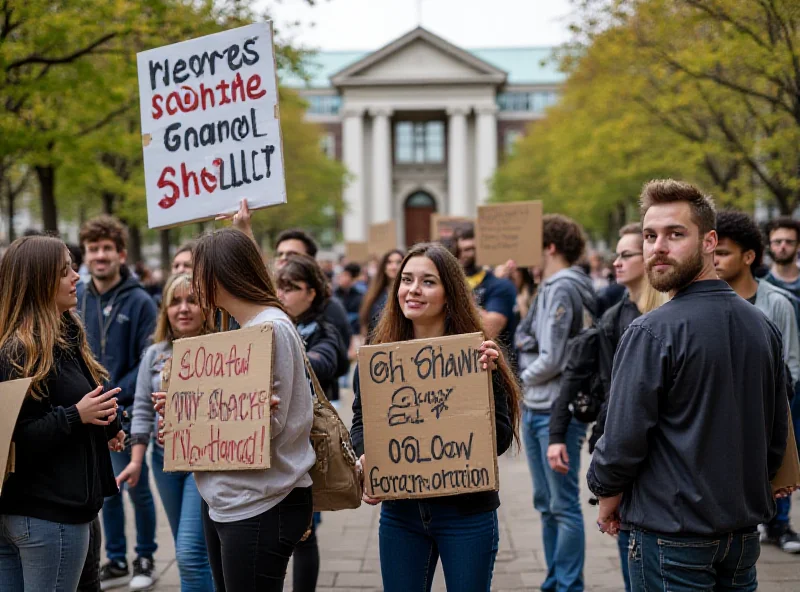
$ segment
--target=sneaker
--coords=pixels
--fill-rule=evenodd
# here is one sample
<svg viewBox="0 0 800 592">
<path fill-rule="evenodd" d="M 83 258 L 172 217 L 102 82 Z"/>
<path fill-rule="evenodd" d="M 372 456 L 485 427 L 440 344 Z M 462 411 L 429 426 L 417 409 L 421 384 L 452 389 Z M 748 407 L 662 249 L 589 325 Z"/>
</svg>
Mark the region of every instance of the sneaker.
<svg viewBox="0 0 800 592">
<path fill-rule="evenodd" d="M 101 567 L 100 572 L 100 586 L 103 591 L 126 585 L 130 580 L 130 574 L 127 562 L 119 560 L 117 561 L 110 561 Z"/>
<path fill-rule="evenodd" d="M 152 589 L 156 579 L 154 572 L 154 562 L 152 558 L 144 557 L 138 557 L 133 564 L 133 575 L 129 585 L 129 590 L 134 591 L 143 591 Z"/>
<path fill-rule="evenodd" d="M 790 554 L 796 554 L 800 553 L 800 538 L 796 532 L 787 524 L 776 528 L 769 528 L 765 542 L 776 545 L 783 551 Z"/>
</svg>

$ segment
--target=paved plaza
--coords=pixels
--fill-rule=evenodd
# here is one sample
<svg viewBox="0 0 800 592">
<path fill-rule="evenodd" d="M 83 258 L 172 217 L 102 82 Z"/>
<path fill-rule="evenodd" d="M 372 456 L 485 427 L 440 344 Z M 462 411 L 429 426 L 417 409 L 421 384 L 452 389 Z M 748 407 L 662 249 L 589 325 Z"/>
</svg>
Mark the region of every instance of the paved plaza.
<svg viewBox="0 0 800 592">
<path fill-rule="evenodd" d="M 523 452 L 515 451 L 500 458 L 500 491 L 502 504 L 499 510 L 500 531 L 500 546 L 491 590 L 504 591 L 538 590 L 545 574 L 540 521 L 532 506 L 532 486 Z M 379 507 L 363 506 L 357 510 L 324 514 L 323 523 L 318 531 L 321 559 L 321 570 L 317 592 L 342 592 L 348 590 L 362 590 L 377 592 L 382 589 L 378 549 L 378 533 Z M 596 509 L 588 504 L 588 491 L 583 483 L 584 514 L 587 537 L 587 554 L 585 571 L 586 589 L 593 592 L 623 591 L 616 541 L 598 532 L 595 524 Z M 771 546 L 765 546 L 758 564 L 760 589 L 764 592 L 797 592 L 800 588 L 800 556 L 790 556 Z M 172 538 L 161 504 L 157 499 L 159 513 L 158 532 L 159 549 L 155 558 L 160 579 L 155 589 L 164 592 L 178 592 L 180 588 Z M 128 541 L 135 539 L 132 508 L 126 503 Z M 800 495 L 796 495 L 792 514 L 794 526 L 800 526 Z M 436 576 L 433 590 L 441 592 L 445 589 L 441 568 Z M 589 457 L 584 453 L 581 469 L 584 474 Z M 291 590 L 291 577 L 287 577 L 287 592 Z M 343 413 L 345 421 L 349 423 L 350 413 Z"/>
</svg>

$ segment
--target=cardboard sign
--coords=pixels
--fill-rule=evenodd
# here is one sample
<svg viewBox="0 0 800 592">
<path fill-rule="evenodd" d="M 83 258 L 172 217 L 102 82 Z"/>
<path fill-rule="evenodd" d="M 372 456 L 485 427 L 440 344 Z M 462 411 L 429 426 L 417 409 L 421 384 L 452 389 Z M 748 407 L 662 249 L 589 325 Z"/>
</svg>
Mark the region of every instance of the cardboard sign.
<svg viewBox="0 0 800 592">
<path fill-rule="evenodd" d="M 519 267 L 541 266 L 542 252 L 542 227 L 543 207 L 541 201 L 530 201 L 488 205 L 478 207 L 478 218 L 476 228 L 476 236 L 477 262 L 481 265 L 501 265 L 512 259 Z"/>
<path fill-rule="evenodd" d="M 0 483 L 0 495 L 5 480 L 14 469 L 15 458 L 12 439 L 18 416 L 23 402 L 32 382 L 31 378 L 0 382 L 0 465 L 3 469 L 3 477 Z"/>
<path fill-rule="evenodd" d="M 398 241 L 396 225 L 394 221 L 390 221 L 377 224 L 372 224 L 369 229 L 368 246 L 369 255 L 381 257 L 391 250 L 398 248 Z"/>
<path fill-rule="evenodd" d="M 365 263 L 370 259 L 370 255 L 368 243 L 364 242 L 345 242 L 345 256 L 349 261 L 361 264 Z"/>
<path fill-rule="evenodd" d="M 251 210 L 286 202 L 286 193 L 272 25 L 268 21 L 139 53 L 138 68 L 148 224 L 150 228 L 161 228 L 211 219 L 219 214 L 237 212 L 241 198 L 247 198 Z"/>
<path fill-rule="evenodd" d="M 381 499 L 422 498 L 499 489 L 495 434 L 494 403 L 490 373 L 481 368 L 479 348 L 484 339 L 481 333 L 361 347 L 358 356 L 365 445 L 365 489 L 370 496 Z"/>
<path fill-rule="evenodd" d="M 165 471 L 209 471 L 262 469 L 270 467 L 270 398 L 272 393 L 273 329 L 271 322 L 260 326 L 175 341 L 164 418 Z"/>
<path fill-rule="evenodd" d="M 771 483 L 773 491 L 790 487 L 800 487 L 800 460 L 797 449 L 796 436 L 794 432 L 791 414 L 790 411 L 789 418 L 789 431 L 786 450 L 782 463 L 776 476 Z"/>
<path fill-rule="evenodd" d="M 431 232 L 430 241 L 437 241 L 452 238 L 456 230 L 465 225 L 474 224 L 476 220 L 466 217 L 454 217 L 442 216 L 434 212 L 431 216 Z"/>
</svg>

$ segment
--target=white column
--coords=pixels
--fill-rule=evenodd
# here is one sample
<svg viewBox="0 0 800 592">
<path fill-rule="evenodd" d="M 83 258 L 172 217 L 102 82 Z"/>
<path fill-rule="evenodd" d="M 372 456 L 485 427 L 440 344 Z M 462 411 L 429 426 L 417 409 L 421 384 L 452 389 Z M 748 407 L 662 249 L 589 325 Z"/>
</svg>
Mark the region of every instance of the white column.
<svg viewBox="0 0 800 592">
<path fill-rule="evenodd" d="M 467 123 L 466 119 L 467 109 L 459 107 L 448 109 L 449 120 L 448 125 L 448 172 L 449 216 L 470 216 L 467 190 L 467 176 L 468 172 L 467 159 Z"/>
<path fill-rule="evenodd" d="M 477 204 L 482 205 L 488 200 L 490 193 L 489 183 L 496 169 L 498 160 L 497 147 L 498 143 L 497 132 L 497 105 L 490 105 L 477 108 L 476 145 Z"/>
<path fill-rule="evenodd" d="M 373 118 L 372 125 L 372 155 L 373 159 L 372 176 L 372 189 L 371 202 L 373 206 L 373 216 L 372 223 L 386 222 L 392 218 L 391 210 L 392 198 L 392 158 L 390 124 L 390 109 L 376 109 L 369 111 Z"/>
<path fill-rule="evenodd" d="M 367 240 L 365 208 L 364 176 L 363 115 L 361 110 L 345 109 L 343 127 L 343 161 L 351 176 L 351 180 L 344 191 L 344 200 L 346 208 L 343 221 L 343 231 L 345 240 L 358 242 Z"/>
</svg>

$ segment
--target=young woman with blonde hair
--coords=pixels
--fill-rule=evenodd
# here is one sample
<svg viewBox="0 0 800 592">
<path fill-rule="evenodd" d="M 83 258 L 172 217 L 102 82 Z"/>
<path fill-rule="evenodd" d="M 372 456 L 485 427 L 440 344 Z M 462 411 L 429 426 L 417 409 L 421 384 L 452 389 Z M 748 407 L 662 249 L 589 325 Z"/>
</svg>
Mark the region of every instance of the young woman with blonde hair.
<svg viewBox="0 0 800 592">
<path fill-rule="evenodd" d="M 77 588 L 89 546 L 90 526 L 103 504 L 104 497 L 118 493 L 108 447 L 120 449 L 124 438 L 117 419 L 116 388 L 106 391 L 103 385 L 108 375 L 93 356 L 80 321 L 72 311 L 77 303 L 76 288 L 79 277 L 72 267 L 70 252 L 62 241 L 54 237 L 32 236 L 15 240 L 0 262 L 0 381 L 31 377 L 33 383 L 22 405 L 13 434 L 15 446 L 15 468 L 5 484 L 0 499 L 0 580 L 4 591 L 40 590 L 70 592 Z"/>
<path fill-rule="evenodd" d="M 173 343 L 175 339 L 195 337 L 208 332 L 208 323 L 193 291 L 191 274 L 178 274 L 170 277 L 166 282 L 152 346 L 147 349 L 140 364 L 136 386 L 131 433 L 131 461 L 117 478 L 119 485 L 125 482 L 134 487 L 139 481 L 142 471 L 148 469 L 143 460 L 149 443 L 155 430 L 155 413 L 152 398 L 154 393 L 161 391 L 162 373 L 167 373 L 171 364 Z M 164 473 L 164 447 L 156 440 L 152 454 L 152 470 L 174 539 L 182 592 L 214 592 L 202 524 L 201 499 L 193 474 L 185 472 Z"/>
</svg>

